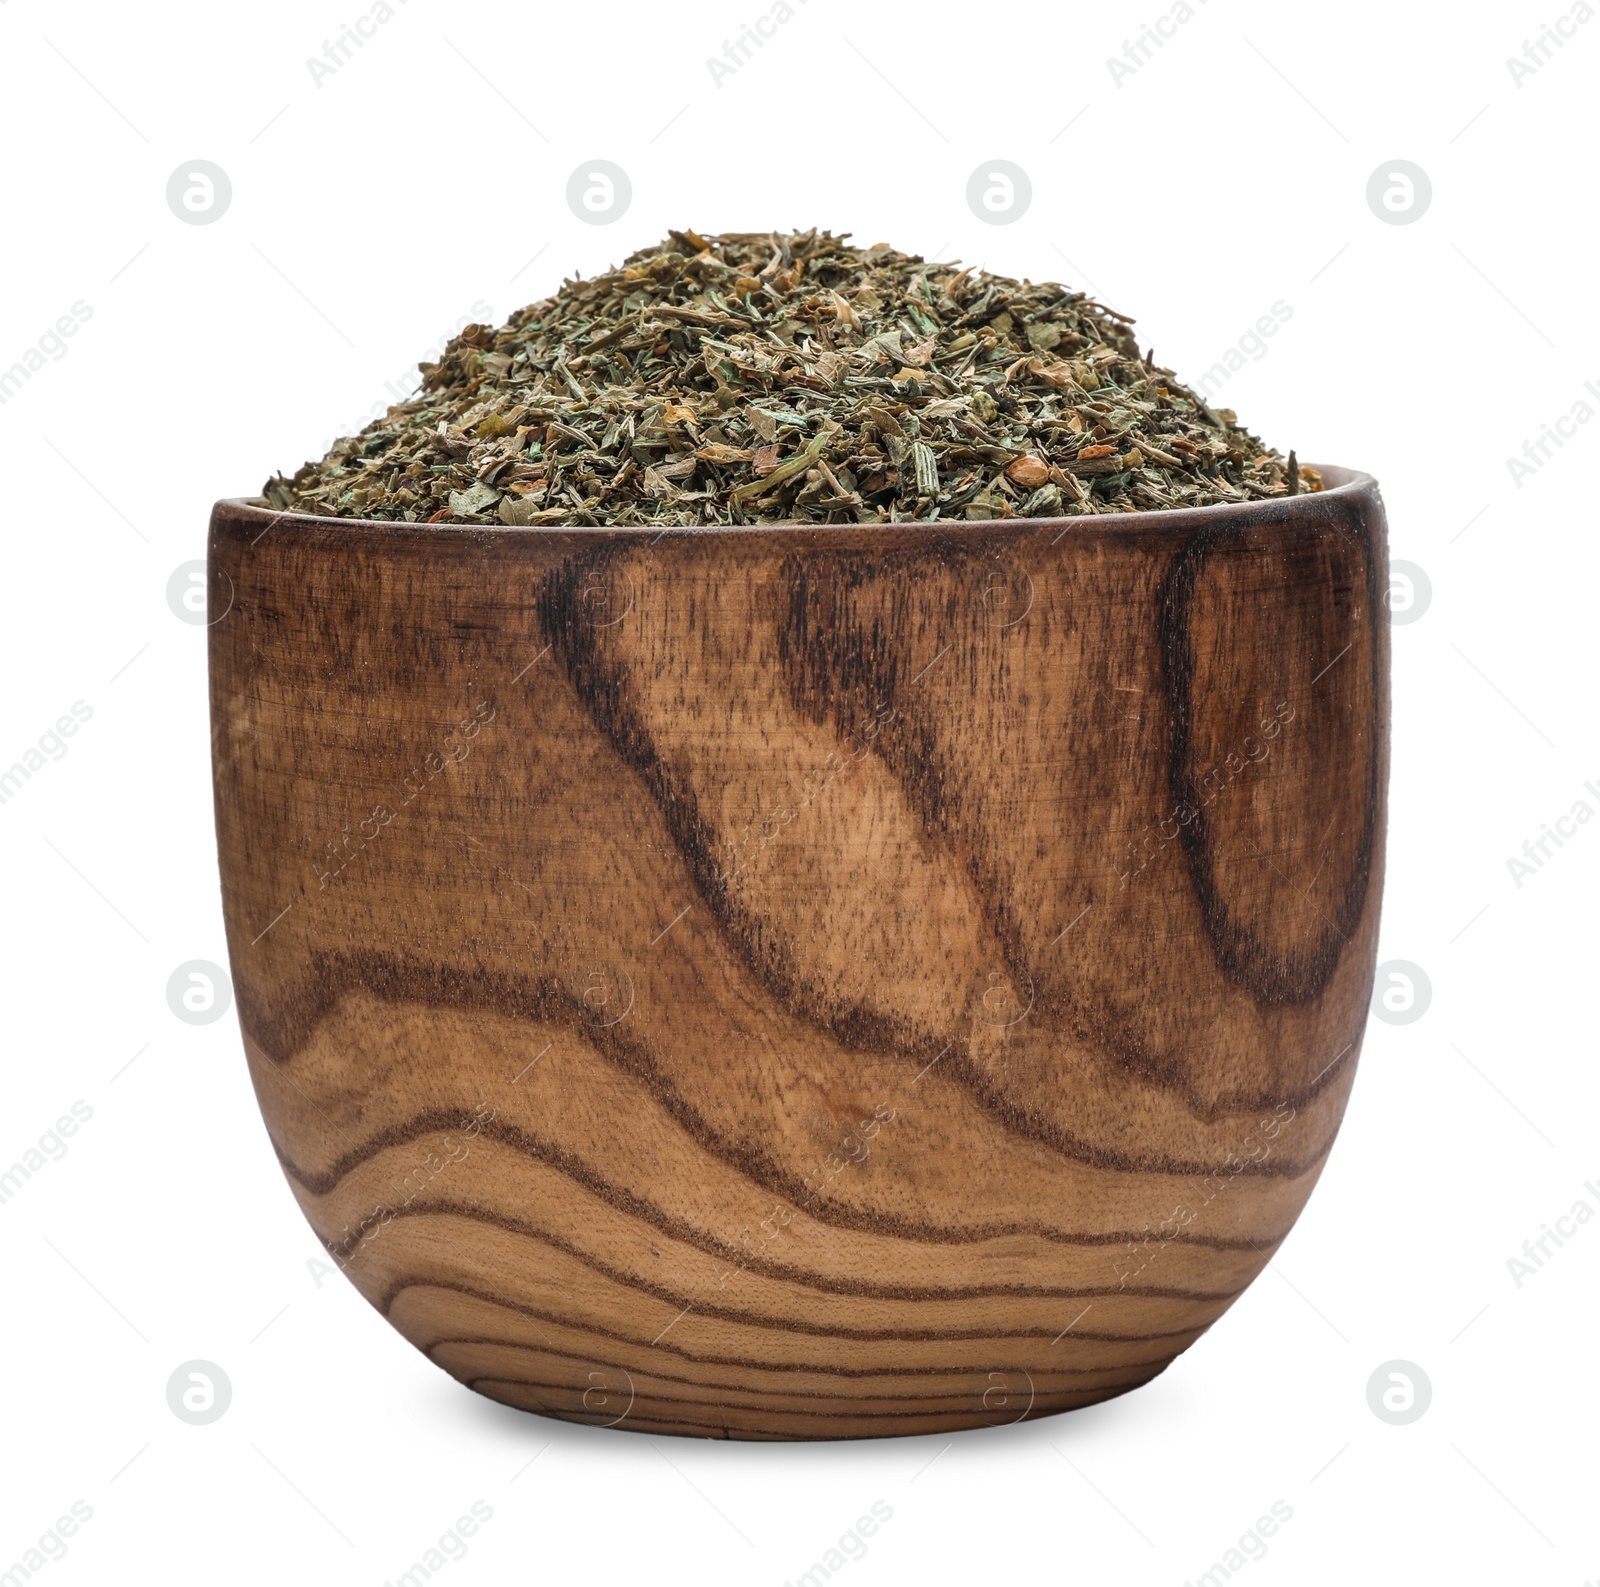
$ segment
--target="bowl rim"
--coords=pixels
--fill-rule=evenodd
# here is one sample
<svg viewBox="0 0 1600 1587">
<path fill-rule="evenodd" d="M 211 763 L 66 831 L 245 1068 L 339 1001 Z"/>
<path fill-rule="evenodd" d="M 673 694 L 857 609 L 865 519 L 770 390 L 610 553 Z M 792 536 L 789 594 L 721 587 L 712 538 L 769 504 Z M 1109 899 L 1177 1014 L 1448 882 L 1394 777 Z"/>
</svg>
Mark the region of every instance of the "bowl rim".
<svg viewBox="0 0 1600 1587">
<path fill-rule="evenodd" d="M 655 543 L 697 536 L 790 536 L 795 537 L 914 536 L 932 540 L 955 533 L 980 536 L 1055 531 L 1053 540 L 1069 529 L 1122 538 L 1161 533 L 1188 534 L 1221 517 L 1250 517 L 1270 521 L 1314 515 L 1323 504 L 1369 496 L 1381 499 L 1377 479 L 1366 472 L 1335 465 L 1309 464 L 1325 478 L 1325 489 L 1296 495 L 1135 512 L 1036 518 L 904 520 L 834 523 L 807 521 L 738 525 L 704 524 L 668 525 L 568 524 L 526 525 L 378 520 L 304 513 L 269 507 L 261 496 L 223 498 L 215 504 L 214 513 L 226 511 L 246 523 L 264 525 L 258 539 L 276 525 L 326 534 L 358 533 L 362 538 L 408 540 L 419 537 L 493 539 L 617 538 Z"/>
</svg>

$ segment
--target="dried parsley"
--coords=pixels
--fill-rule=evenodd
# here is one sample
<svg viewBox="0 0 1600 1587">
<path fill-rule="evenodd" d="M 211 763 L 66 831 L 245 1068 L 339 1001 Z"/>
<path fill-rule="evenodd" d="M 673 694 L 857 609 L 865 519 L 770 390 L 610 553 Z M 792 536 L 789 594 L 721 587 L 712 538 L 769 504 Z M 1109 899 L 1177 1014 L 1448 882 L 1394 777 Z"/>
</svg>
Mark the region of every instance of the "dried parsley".
<svg viewBox="0 0 1600 1587">
<path fill-rule="evenodd" d="M 568 280 L 554 296 L 520 310 L 499 330 L 471 324 L 422 373 L 420 392 L 292 476 L 269 479 L 263 495 L 277 509 L 410 522 L 657 525 L 972 519 L 1124 512 L 1266 498 L 1322 488 L 1315 471 L 1281 456 L 1139 353 L 1128 318 L 1058 284 L 1021 282 L 812 231 L 787 235 L 678 233 L 593 280 Z"/>
</svg>

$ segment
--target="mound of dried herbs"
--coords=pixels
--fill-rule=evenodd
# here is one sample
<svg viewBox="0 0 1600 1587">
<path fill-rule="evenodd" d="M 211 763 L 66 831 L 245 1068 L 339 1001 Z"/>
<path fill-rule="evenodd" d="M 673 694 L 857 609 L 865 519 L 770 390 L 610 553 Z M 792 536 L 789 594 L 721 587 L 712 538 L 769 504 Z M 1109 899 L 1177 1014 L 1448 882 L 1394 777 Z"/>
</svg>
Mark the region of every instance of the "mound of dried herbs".
<svg viewBox="0 0 1600 1587">
<path fill-rule="evenodd" d="M 418 393 L 289 478 L 274 476 L 263 489 L 270 506 L 315 514 L 413 522 L 657 525 L 972 519 L 1123 512 L 1269 498 L 1322 487 L 1314 471 L 1281 456 L 1140 353 L 1128 318 L 1067 287 L 980 273 L 815 231 L 787 235 L 678 233 L 593 280 L 568 280 L 555 295 L 516 312 L 501 329 L 470 325 L 423 374 Z"/>
</svg>

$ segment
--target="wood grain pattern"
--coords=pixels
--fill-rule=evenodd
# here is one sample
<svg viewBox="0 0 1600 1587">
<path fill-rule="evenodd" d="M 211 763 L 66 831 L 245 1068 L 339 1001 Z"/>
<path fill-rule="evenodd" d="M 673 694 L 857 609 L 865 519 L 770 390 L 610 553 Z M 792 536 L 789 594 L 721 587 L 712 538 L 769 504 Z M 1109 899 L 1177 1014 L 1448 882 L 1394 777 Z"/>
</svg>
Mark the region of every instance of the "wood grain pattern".
<svg viewBox="0 0 1600 1587">
<path fill-rule="evenodd" d="M 536 1412 L 627 1429 L 746 1438 L 878 1436 L 994 1425 L 1098 1402 L 1150 1380 L 1215 1321 L 1272 1257 L 1320 1174 L 1348 1097 L 1370 994 L 1380 901 L 1388 729 L 1384 523 L 1374 483 L 1331 469 L 1329 492 L 1279 502 L 1091 520 L 736 531 L 472 530 L 312 519 L 223 502 L 213 515 L 211 666 L 216 815 L 232 969 L 246 1052 L 271 1141 L 306 1218 L 362 1294 L 437 1364 L 483 1394 Z"/>
</svg>

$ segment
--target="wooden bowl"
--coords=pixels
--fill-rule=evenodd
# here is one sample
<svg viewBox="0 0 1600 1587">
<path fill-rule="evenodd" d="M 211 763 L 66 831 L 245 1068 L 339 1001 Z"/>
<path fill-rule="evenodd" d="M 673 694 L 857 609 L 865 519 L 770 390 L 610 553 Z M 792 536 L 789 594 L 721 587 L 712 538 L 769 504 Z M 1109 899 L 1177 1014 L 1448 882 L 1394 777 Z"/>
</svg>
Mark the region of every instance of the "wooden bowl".
<svg viewBox="0 0 1600 1587">
<path fill-rule="evenodd" d="M 211 519 L 211 672 L 216 820 L 232 972 L 248 1062 L 272 1142 L 303 1211 L 336 1263 L 396 1328 L 455 1378 L 497 1401 L 569 1420 L 656 1432 L 784 1439 L 924 1433 L 1011 1422 L 1102 1401 L 1147 1382 L 1210 1327 L 1275 1253 L 1322 1170 L 1351 1087 L 1371 991 L 1380 902 L 1388 740 L 1386 528 L 1374 480 L 1331 468 L 1325 493 L 1250 505 L 1049 521 L 691 530 L 457 528 L 312 518 L 223 501 Z"/>
</svg>

